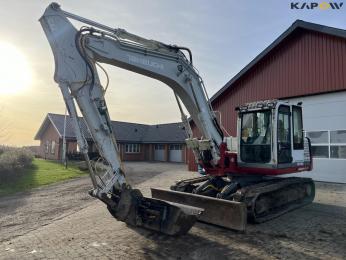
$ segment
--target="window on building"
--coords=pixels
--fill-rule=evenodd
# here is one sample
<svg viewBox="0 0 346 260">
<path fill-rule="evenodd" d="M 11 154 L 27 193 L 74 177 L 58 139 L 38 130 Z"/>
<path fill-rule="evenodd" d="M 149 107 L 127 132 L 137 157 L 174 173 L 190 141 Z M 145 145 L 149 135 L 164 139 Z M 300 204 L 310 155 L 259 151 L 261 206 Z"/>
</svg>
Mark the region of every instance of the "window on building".
<svg viewBox="0 0 346 260">
<path fill-rule="evenodd" d="M 333 143 L 337 144 L 338 143 L 342 143 L 346 144 L 346 130 L 339 130 L 337 131 L 330 131 L 330 142 Z"/>
<path fill-rule="evenodd" d="M 179 144 L 171 144 L 173 145 L 169 145 L 169 150 L 182 150 L 182 146 Z"/>
<path fill-rule="evenodd" d="M 310 139 L 312 147 L 311 146 L 312 152 L 312 154 L 314 158 L 329 158 L 329 132 L 327 131 L 309 131 L 311 132 L 306 132 L 306 136 Z"/>
<path fill-rule="evenodd" d="M 331 158 L 340 159 L 346 159 L 346 130 L 339 130 L 337 131 L 330 131 L 330 156 Z"/>
<path fill-rule="evenodd" d="M 140 144 L 126 144 L 125 147 L 125 153 L 140 153 Z"/>
<path fill-rule="evenodd" d="M 45 144 L 45 153 L 48 154 L 49 152 L 49 141 L 47 140 Z"/>
<path fill-rule="evenodd" d="M 312 147 L 312 154 L 314 158 L 323 158 L 342 159 L 346 159 L 346 130 L 333 130 L 329 131 L 316 131 L 306 132 L 306 136 L 310 138 Z"/>
<path fill-rule="evenodd" d="M 55 141 L 51 141 L 51 154 L 55 154 L 55 145 L 56 145 Z"/>
<path fill-rule="evenodd" d="M 329 148 L 330 147 L 326 146 L 318 145 L 320 146 L 312 145 L 311 150 L 312 148 L 312 154 L 314 158 L 329 158 Z"/>
<path fill-rule="evenodd" d="M 311 132 L 307 132 L 307 137 L 309 137 L 311 141 L 312 144 L 328 144 L 328 131 L 309 131 Z"/>
<path fill-rule="evenodd" d="M 164 145 L 162 144 L 155 144 L 155 145 L 154 149 L 157 150 L 164 150 Z"/>
<path fill-rule="evenodd" d="M 346 145 L 341 145 L 343 146 L 339 145 L 339 146 L 332 145 L 330 148 L 330 154 L 331 158 L 340 159 L 346 159 Z"/>
</svg>

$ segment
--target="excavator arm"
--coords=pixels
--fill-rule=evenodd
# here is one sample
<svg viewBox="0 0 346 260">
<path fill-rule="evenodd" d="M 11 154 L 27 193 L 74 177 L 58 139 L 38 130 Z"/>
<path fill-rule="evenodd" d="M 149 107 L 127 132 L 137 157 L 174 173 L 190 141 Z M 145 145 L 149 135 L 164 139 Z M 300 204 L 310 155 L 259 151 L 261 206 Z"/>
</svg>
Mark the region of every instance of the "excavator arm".
<svg viewBox="0 0 346 260">
<path fill-rule="evenodd" d="M 55 62 L 55 71 L 54 80 L 58 83 L 70 115 L 74 123 L 78 144 L 88 163 L 90 174 L 94 189 L 90 193 L 107 204 L 109 210 L 116 218 L 132 225 L 140 226 L 170 234 L 178 234 L 186 232 L 193 225 L 197 215 L 201 213 L 201 209 L 174 205 L 158 200 L 143 197 L 139 191 L 132 189 L 127 185 L 118 150 L 105 99 L 105 90 L 100 83 L 96 67 L 100 63 L 106 63 L 150 77 L 163 82 L 172 89 L 177 100 L 188 137 L 187 142 L 188 147 L 192 148 L 196 157 L 196 161 L 202 161 L 212 166 L 217 164 L 220 157 L 220 145 L 223 140 L 223 135 L 209 101 L 201 78 L 193 66 L 191 52 L 186 48 L 145 39 L 127 32 L 121 29 L 114 29 L 95 22 L 61 10 L 58 4 L 52 3 L 47 8 L 40 20 L 41 24 L 53 51 Z M 110 167 L 103 176 L 96 175 L 88 156 L 88 147 L 80 127 L 80 122 L 78 118 L 76 104 L 80 111 L 100 154 Z M 202 140 L 193 138 L 189 123 L 183 112 L 180 100 L 184 105 L 203 136 Z M 71 23 L 68 18 L 90 25 L 77 30 Z M 188 51 L 189 59 L 185 56 L 184 51 Z"/>
</svg>

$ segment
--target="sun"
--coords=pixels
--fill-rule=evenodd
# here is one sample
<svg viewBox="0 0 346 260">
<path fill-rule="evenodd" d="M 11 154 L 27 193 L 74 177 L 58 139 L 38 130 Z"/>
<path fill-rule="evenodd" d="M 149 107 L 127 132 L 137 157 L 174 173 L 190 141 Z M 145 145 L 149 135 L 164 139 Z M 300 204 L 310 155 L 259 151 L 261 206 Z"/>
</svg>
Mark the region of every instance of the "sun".
<svg viewBox="0 0 346 260">
<path fill-rule="evenodd" d="M 30 86 L 32 79 L 32 75 L 30 67 L 24 54 L 13 45 L 9 43 L 5 42 L 0 42 L 0 58 L 1 56 L 0 65 L 0 96 L 6 94 L 16 94 L 20 93 Z"/>
</svg>

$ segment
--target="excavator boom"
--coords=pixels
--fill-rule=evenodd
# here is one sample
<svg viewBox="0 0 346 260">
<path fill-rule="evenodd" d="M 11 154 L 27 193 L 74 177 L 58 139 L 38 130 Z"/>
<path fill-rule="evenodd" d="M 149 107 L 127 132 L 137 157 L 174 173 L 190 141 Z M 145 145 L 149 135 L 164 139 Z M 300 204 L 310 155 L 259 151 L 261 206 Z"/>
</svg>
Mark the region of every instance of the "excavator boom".
<svg viewBox="0 0 346 260">
<path fill-rule="evenodd" d="M 63 11 L 58 4 L 52 3 L 47 8 L 40 20 L 41 24 L 53 51 L 55 62 L 55 72 L 54 79 L 58 84 L 60 88 L 70 115 L 74 123 L 78 144 L 88 163 L 90 175 L 94 187 L 90 194 L 104 202 L 114 217 L 131 225 L 143 227 L 172 235 L 184 233 L 188 231 L 203 211 L 203 209 L 160 200 L 143 197 L 140 191 L 131 189 L 126 182 L 124 171 L 122 167 L 104 96 L 106 92 L 101 85 L 96 68 L 99 62 L 109 64 L 151 77 L 167 84 L 173 91 L 182 112 L 180 101 L 182 101 L 206 139 L 200 141 L 193 138 L 187 116 L 181 113 L 190 142 L 194 144 L 194 152 L 198 160 L 207 154 L 209 162 L 212 157 L 211 163 L 216 164 L 219 158 L 218 145 L 222 142 L 223 134 L 207 99 L 203 81 L 193 66 L 191 53 L 187 48 L 170 45 L 136 36 L 121 29 L 114 29 L 82 17 Z M 81 112 L 100 154 L 110 167 L 103 176 L 96 175 L 88 156 L 88 147 L 79 124 L 76 104 Z M 94 27 L 84 27 L 78 31 L 67 18 L 82 22 Z M 182 51 L 187 51 L 189 55 L 188 60 Z"/>
<path fill-rule="evenodd" d="M 101 85 L 96 68 L 97 62 L 104 62 L 140 73 L 150 75 L 170 84 L 184 99 L 191 99 L 193 79 L 198 80 L 184 55 L 178 49 L 169 47 L 157 42 L 147 40 L 127 33 L 123 30 L 111 28 L 61 10 L 58 4 L 52 2 L 40 19 L 41 24 L 53 51 L 55 62 L 55 72 L 54 79 L 58 84 L 63 95 L 66 106 L 73 121 L 79 147 L 87 162 L 93 187 L 89 194 L 104 202 L 112 215 L 119 220 L 134 226 L 138 226 L 172 235 L 183 234 L 189 230 L 203 210 L 199 208 L 144 197 L 139 190 L 132 189 L 126 181 L 104 96 L 106 92 Z M 88 146 L 79 124 L 76 105 L 79 107 L 89 131 L 97 147 L 100 154 L 109 167 L 102 176 L 96 174 L 92 164 L 88 157 Z M 174 72 L 178 64 L 189 70 L 188 75 L 193 74 L 195 76 L 188 80 L 184 78 L 186 89 L 178 89 L 179 83 L 172 79 L 176 72 L 166 73 L 160 71 L 169 72 L 167 68 L 172 65 L 168 60 L 175 64 Z M 98 27 L 98 29 L 92 28 L 83 28 L 78 31 L 70 22 L 67 17 Z M 196 109 L 195 101 L 189 100 L 193 112 L 196 117 L 204 113 Z M 199 108 L 204 109 L 207 104 L 199 104 Z M 196 91 L 199 96 L 203 93 Z"/>
</svg>

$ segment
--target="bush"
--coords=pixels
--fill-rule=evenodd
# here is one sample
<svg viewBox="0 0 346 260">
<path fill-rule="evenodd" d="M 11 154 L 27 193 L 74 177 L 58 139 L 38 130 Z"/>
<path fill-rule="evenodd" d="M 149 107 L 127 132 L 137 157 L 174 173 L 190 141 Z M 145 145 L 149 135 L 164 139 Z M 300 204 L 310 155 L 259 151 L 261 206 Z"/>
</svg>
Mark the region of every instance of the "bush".
<svg viewBox="0 0 346 260">
<path fill-rule="evenodd" d="M 5 152 L 15 149 L 15 148 L 10 147 L 8 146 L 0 145 L 0 155 L 4 153 Z"/>
<path fill-rule="evenodd" d="M 25 168 L 31 165 L 33 159 L 33 155 L 31 151 L 27 149 L 23 148 L 18 148 L 0 147 L 0 172 L 12 172 L 20 169 Z"/>
</svg>

